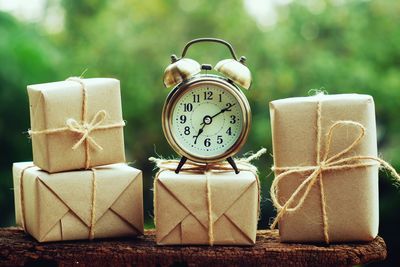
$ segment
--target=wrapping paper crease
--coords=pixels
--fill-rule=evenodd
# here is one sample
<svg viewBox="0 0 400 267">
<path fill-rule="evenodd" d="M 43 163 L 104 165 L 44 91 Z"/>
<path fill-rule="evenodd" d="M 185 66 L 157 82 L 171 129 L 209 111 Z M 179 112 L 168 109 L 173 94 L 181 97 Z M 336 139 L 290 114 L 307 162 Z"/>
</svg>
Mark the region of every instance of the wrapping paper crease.
<svg viewBox="0 0 400 267">
<path fill-rule="evenodd" d="M 20 190 L 23 186 L 25 229 L 40 242 L 81 239 L 87 239 L 89 234 L 89 228 L 91 224 L 91 211 L 93 190 L 92 179 L 92 171 L 78 171 L 49 174 L 35 167 L 24 170 L 22 185 L 19 185 L 22 171 L 28 166 L 32 166 L 31 162 L 15 163 L 13 169 L 15 196 L 16 218 L 17 224 L 22 225 L 22 218 Z M 94 232 L 96 238 L 127 236 L 137 235 L 143 232 L 142 176 L 141 172 L 124 164 L 115 164 L 96 168 L 96 190 Z"/>
<path fill-rule="evenodd" d="M 208 244 L 209 240 L 208 234 L 209 222 L 206 189 L 206 174 L 181 173 L 176 175 L 173 171 L 164 170 L 159 173 L 155 186 L 157 192 L 155 201 L 157 240 L 157 244 Z M 229 172 L 213 173 L 208 174 L 211 193 L 212 213 L 214 244 L 235 244 L 250 245 L 254 244 L 255 240 L 258 216 L 258 186 L 254 172 L 242 171 L 237 175 L 230 171 Z"/>
</svg>

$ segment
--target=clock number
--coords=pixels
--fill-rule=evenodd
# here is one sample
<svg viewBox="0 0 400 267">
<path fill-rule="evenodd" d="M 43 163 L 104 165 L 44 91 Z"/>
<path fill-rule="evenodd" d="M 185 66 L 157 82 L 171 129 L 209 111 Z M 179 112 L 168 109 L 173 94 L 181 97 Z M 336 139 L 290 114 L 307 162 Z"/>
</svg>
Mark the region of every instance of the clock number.
<svg viewBox="0 0 400 267">
<path fill-rule="evenodd" d="M 182 124 L 186 123 L 187 118 L 186 117 L 185 115 L 181 115 L 180 118 L 180 123 Z"/>
<path fill-rule="evenodd" d="M 219 102 L 222 102 L 222 94 L 219 94 Z"/>
<path fill-rule="evenodd" d="M 206 138 L 204 141 L 205 148 L 206 147 L 210 147 L 211 146 L 211 142 L 210 138 Z"/>
<path fill-rule="evenodd" d="M 192 103 L 185 103 L 184 106 L 184 112 L 191 112 L 193 110 L 193 106 Z"/>
<path fill-rule="evenodd" d="M 223 142 L 222 136 L 220 135 L 218 135 L 217 138 L 217 144 L 222 144 Z"/>
<path fill-rule="evenodd" d="M 200 95 L 198 94 L 193 94 L 193 103 L 199 103 L 200 99 Z"/>
<path fill-rule="evenodd" d="M 230 122 L 231 124 L 235 124 L 236 122 L 236 116 L 235 115 L 231 115 L 230 118 L 231 118 Z"/>
<path fill-rule="evenodd" d="M 212 91 L 207 91 L 205 92 L 204 93 L 204 100 L 212 100 L 213 98 L 212 99 L 213 93 Z"/>
<path fill-rule="evenodd" d="M 188 126 L 187 125 L 184 129 L 184 133 L 185 135 L 189 135 L 190 133 L 190 127 Z"/>
<path fill-rule="evenodd" d="M 232 135 L 232 131 L 231 127 L 229 127 L 226 132 L 230 137 Z"/>
</svg>

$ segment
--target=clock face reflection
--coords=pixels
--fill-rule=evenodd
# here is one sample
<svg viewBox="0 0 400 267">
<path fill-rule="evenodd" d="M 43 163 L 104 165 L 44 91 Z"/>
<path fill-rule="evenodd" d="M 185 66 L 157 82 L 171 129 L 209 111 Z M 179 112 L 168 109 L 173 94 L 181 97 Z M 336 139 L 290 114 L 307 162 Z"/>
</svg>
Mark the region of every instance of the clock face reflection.
<svg viewBox="0 0 400 267">
<path fill-rule="evenodd" d="M 244 113 L 236 95 L 226 88 L 213 83 L 198 83 L 192 87 L 186 88 L 176 100 L 173 105 L 170 120 L 171 134 L 178 146 L 187 153 L 195 157 L 202 158 L 213 158 L 223 154 L 234 146 L 238 140 L 243 130 Z"/>
</svg>

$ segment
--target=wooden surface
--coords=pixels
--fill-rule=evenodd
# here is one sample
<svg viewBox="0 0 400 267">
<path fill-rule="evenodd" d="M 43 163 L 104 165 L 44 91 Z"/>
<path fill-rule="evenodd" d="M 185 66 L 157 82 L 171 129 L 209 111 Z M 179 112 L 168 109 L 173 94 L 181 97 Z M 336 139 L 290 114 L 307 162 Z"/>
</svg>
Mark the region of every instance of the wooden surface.
<svg viewBox="0 0 400 267">
<path fill-rule="evenodd" d="M 217 246 L 212 247 L 204 246 L 156 246 L 154 239 L 154 230 L 147 230 L 145 236 L 134 239 L 83 241 L 48 243 L 38 243 L 18 228 L 0 228 L 0 266 L 266 266 L 349 266 L 384 260 L 386 256 L 386 246 L 382 238 L 378 237 L 373 241 L 368 243 L 348 244 L 340 244 L 328 246 L 319 245 L 287 244 L 279 243 L 278 231 L 259 231 L 256 245 L 251 247 Z"/>
</svg>

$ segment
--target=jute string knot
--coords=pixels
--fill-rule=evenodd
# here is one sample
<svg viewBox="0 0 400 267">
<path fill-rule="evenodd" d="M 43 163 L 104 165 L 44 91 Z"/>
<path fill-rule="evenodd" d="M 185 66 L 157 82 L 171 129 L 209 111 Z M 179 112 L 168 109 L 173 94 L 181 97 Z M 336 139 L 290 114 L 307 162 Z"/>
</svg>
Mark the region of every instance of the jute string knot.
<svg viewBox="0 0 400 267">
<path fill-rule="evenodd" d="M 92 136 L 90 136 L 91 132 L 96 129 L 99 128 L 106 118 L 106 114 L 107 114 L 105 110 L 101 110 L 97 112 L 93 118 L 89 123 L 85 122 L 80 123 L 75 120 L 76 119 L 71 118 L 66 121 L 66 124 L 68 128 L 71 132 L 73 132 L 77 133 L 81 135 L 81 137 L 72 147 L 73 150 L 76 150 L 79 146 L 83 144 L 85 140 L 92 146 L 96 149 L 99 150 L 103 150 L 103 148 L 96 142 Z"/>
<path fill-rule="evenodd" d="M 224 162 L 209 163 L 207 164 L 189 161 L 182 167 L 181 172 L 199 174 L 204 174 L 206 179 L 206 195 L 208 219 L 208 237 L 209 245 L 213 246 L 214 244 L 213 213 L 210 181 L 212 173 L 217 173 L 232 172 L 232 167 L 228 163 Z M 251 171 L 256 177 L 258 192 L 258 216 L 260 213 L 260 182 L 258 177 L 257 168 L 249 162 L 251 162 L 266 153 L 266 149 L 262 148 L 257 152 L 245 158 L 235 159 L 235 161 L 239 171 Z M 156 203 L 156 195 L 157 197 L 156 184 L 157 180 L 161 172 L 166 171 L 174 171 L 180 161 L 175 159 L 169 160 L 160 158 L 150 157 L 149 161 L 153 162 L 159 170 L 156 175 L 154 181 L 154 199 L 153 203 Z M 155 214 L 154 219 L 156 225 L 157 223 L 156 216 L 157 212 L 155 209 L 154 214 Z M 156 204 L 153 208 L 156 209 Z"/>
<path fill-rule="evenodd" d="M 32 135 L 49 134 L 53 134 L 63 132 L 72 132 L 76 133 L 80 135 L 78 141 L 73 144 L 72 149 L 75 150 L 79 147 L 84 144 L 85 154 L 85 168 L 88 169 L 91 167 L 91 160 L 90 149 L 92 146 L 95 150 L 102 151 L 103 147 L 98 144 L 93 137 L 92 134 L 95 130 L 100 130 L 124 127 L 125 123 L 124 121 L 103 125 L 108 115 L 105 110 L 100 110 L 93 116 L 92 120 L 88 122 L 87 116 L 88 103 L 88 94 L 86 86 L 83 79 L 76 77 L 71 77 L 66 80 L 71 81 L 79 83 L 82 89 L 82 102 L 81 121 L 79 122 L 73 118 L 68 118 L 65 122 L 65 127 L 35 131 L 36 130 L 29 130 L 28 133 L 31 137 Z"/>
<path fill-rule="evenodd" d="M 323 181 L 323 173 L 326 171 L 336 171 L 367 167 L 376 165 L 380 165 L 382 168 L 387 169 L 397 182 L 400 182 L 400 176 L 390 164 L 380 158 L 373 156 L 356 155 L 354 156 L 344 156 L 350 152 L 359 144 L 366 133 L 366 129 L 361 123 L 348 120 L 342 120 L 334 122 L 329 128 L 328 132 L 325 139 L 325 151 L 321 149 L 322 134 L 321 123 L 321 101 L 319 101 L 317 108 L 317 124 L 316 165 L 312 166 L 272 167 L 271 169 L 280 173 L 275 178 L 271 186 L 270 192 L 272 201 L 277 210 L 277 215 L 270 227 L 274 229 L 283 216 L 287 213 L 293 212 L 300 209 L 304 203 L 314 185 L 318 182 L 321 202 L 321 210 L 323 226 L 323 234 L 325 242 L 329 245 L 329 228 L 326 207 L 327 206 Z M 346 126 L 359 131 L 359 135 L 355 138 L 353 142 L 341 151 L 329 157 L 331 146 L 336 128 Z M 277 197 L 278 193 L 278 186 L 281 180 L 292 174 L 302 174 L 305 173 L 310 173 L 300 184 L 285 203 L 281 204 Z M 299 198 L 295 204 L 295 200 L 298 196 Z"/>
</svg>

